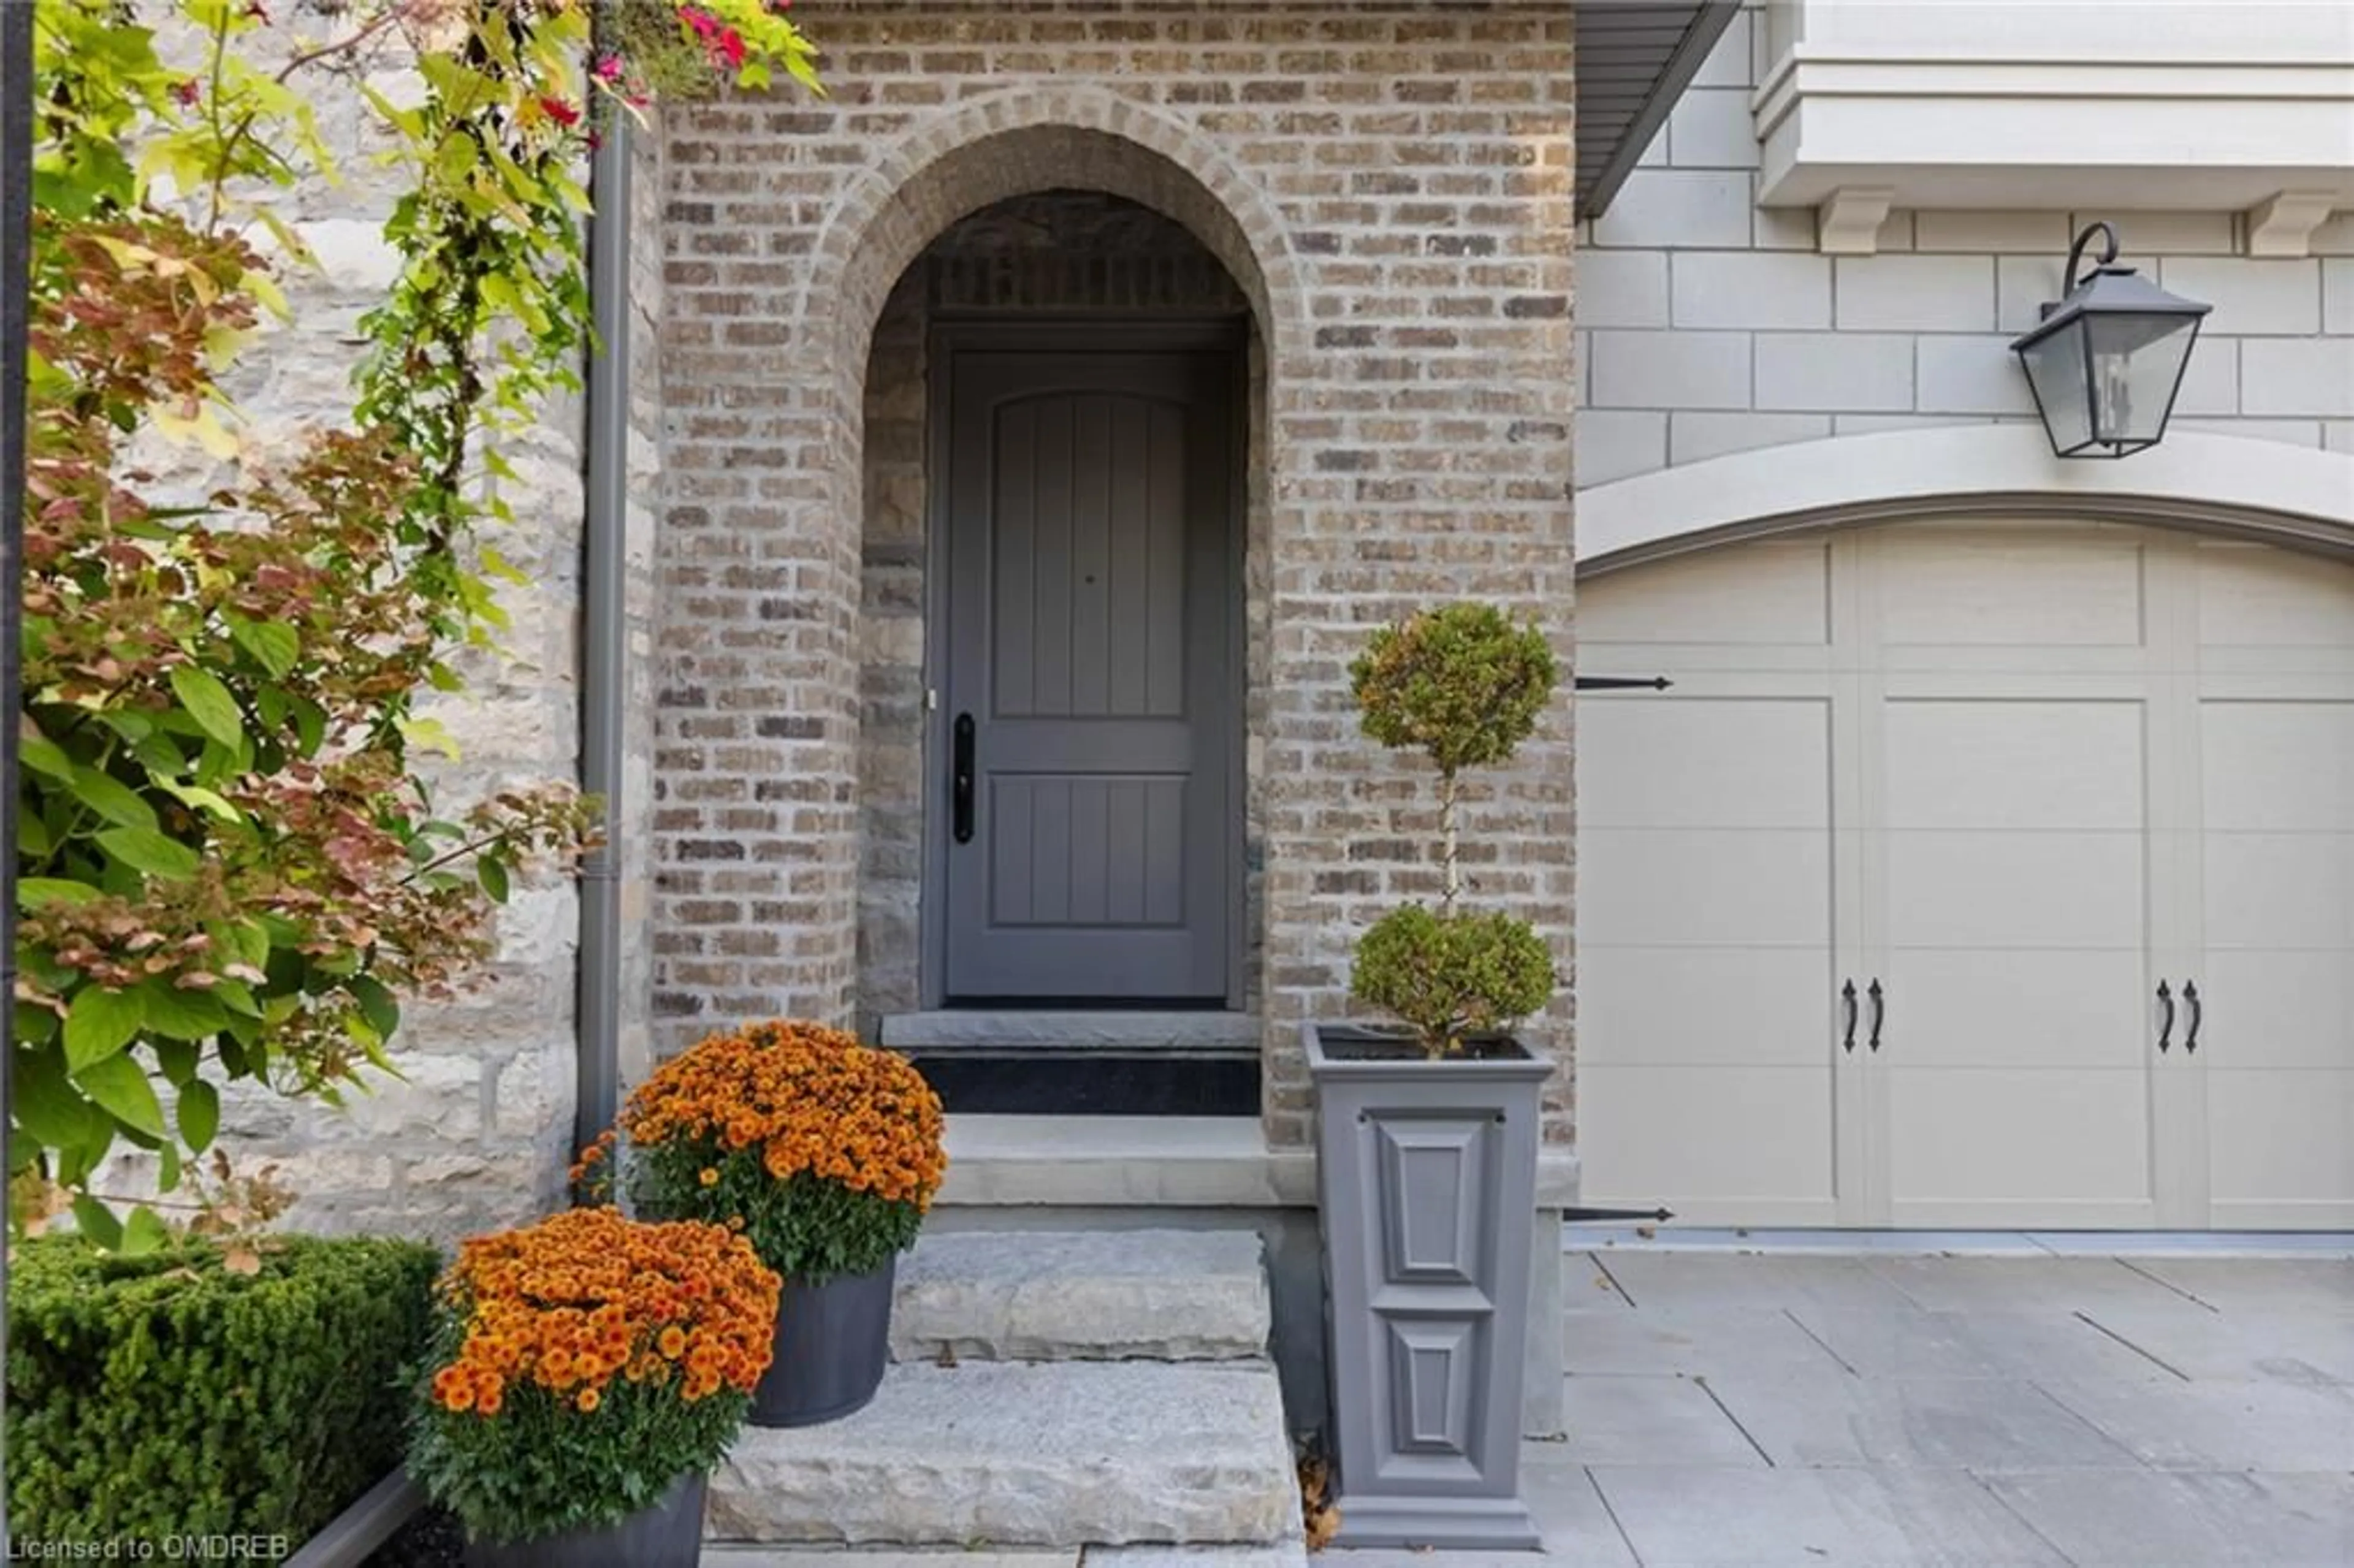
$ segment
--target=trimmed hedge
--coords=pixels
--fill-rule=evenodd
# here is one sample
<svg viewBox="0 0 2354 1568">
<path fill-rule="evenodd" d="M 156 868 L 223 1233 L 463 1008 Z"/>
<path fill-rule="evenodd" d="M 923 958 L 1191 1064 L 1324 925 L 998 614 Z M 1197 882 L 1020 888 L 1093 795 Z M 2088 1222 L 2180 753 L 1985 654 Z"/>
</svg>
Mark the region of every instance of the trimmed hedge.
<svg viewBox="0 0 2354 1568">
<path fill-rule="evenodd" d="M 431 1287 L 440 1258 L 423 1243 L 292 1236 L 272 1245 L 251 1277 L 221 1268 L 217 1248 L 195 1243 L 138 1256 L 108 1255 L 69 1235 L 20 1243 L 11 1265 L 8 1293 L 6 1479 L 13 1533 L 29 1539 L 157 1538 L 180 1533 L 278 1533 L 303 1542 L 403 1459 L 409 1384 L 429 1330 Z"/>
</svg>

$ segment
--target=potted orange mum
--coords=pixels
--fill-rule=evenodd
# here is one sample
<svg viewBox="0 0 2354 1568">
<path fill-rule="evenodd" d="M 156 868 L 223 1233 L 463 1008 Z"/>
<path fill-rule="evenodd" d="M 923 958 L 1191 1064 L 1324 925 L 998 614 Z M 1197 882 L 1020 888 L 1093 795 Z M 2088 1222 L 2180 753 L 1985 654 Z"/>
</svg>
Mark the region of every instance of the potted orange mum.
<svg viewBox="0 0 2354 1568">
<path fill-rule="evenodd" d="M 864 1046 L 847 1033 L 808 1022 L 775 1020 L 713 1035 L 663 1065 L 630 1096 L 620 1122 L 628 1148 L 627 1189 L 642 1213 L 668 1218 L 696 1218 L 739 1226 L 764 1263 L 784 1278 L 770 1367 L 756 1393 L 749 1420 L 763 1426 L 808 1426 L 849 1414 L 872 1400 L 885 1370 L 896 1255 L 915 1240 L 945 1171 L 941 1103 L 914 1067 L 897 1054 Z"/>
<path fill-rule="evenodd" d="M 642 1224 L 598 1207 L 563 1212 L 533 1225 L 467 1240 L 438 1287 L 435 1335 L 408 1467 L 413 1478 L 465 1526 L 471 1568 L 692 1568 L 699 1561 L 705 1476 L 739 1432 L 753 1389 L 768 1365 L 779 1283 L 740 1234 L 707 1223 Z"/>
</svg>

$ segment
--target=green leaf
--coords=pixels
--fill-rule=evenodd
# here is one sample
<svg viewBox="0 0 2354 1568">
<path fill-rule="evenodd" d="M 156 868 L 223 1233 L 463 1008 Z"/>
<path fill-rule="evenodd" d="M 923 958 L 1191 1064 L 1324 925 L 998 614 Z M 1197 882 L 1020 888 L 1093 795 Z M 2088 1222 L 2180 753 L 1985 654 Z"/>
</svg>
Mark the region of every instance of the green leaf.
<svg viewBox="0 0 2354 1568">
<path fill-rule="evenodd" d="M 120 1251 L 126 1256 L 133 1256 L 154 1251 L 167 1245 L 171 1239 L 168 1229 L 159 1216 L 149 1207 L 142 1205 L 133 1209 L 122 1235 Z"/>
<path fill-rule="evenodd" d="M 484 891 L 496 902 L 503 904 L 506 902 L 509 893 L 509 881 L 506 866 L 494 856 L 485 855 L 477 861 L 477 877 Z"/>
<path fill-rule="evenodd" d="M 75 764 L 66 752 L 53 741 L 37 733 L 22 736 L 19 742 L 19 759 L 24 767 L 60 781 L 70 783 L 74 777 Z"/>
<path fill-rule="evenodd" d="M 160 1070 L 167 1081 L 176 1086 L 185 1085 L 195 1074 L 199 1059 L 198 1047 L 190 1040 L 161 1039 L 154 1042 Z"/>
<path fill-rule="evenodd" d="M 153 735 L 156 728 L 156 718 L 147 714 L 123 709 L 108 709 L 96 715 L 100 722 L 129 743 L 136 744 Z"/>
<path fill-rule="evenodd" d="M 168 1137 L 160 1103 L 146 1071 L 128 1053 L 119 1053 L 75 1072 L 75 1080 L 92 1101 L 114 1116 L 126 1128 L 157 1139 Z"/>
<path fill-rule="evenodd" d="M 325 738 L 326 716 L 318 705 L 306 700 L 297 700 L 292 708 L 291 715 L 297 735 L 301 754 L 306 758 L 315 754 Z"/>
<path fill-rule="evenodd" d="M 382 983 L 369 976 L 357 975 L 345 981 L 345 988 L 358 1002 L 363 1015 L 380 1040 L 389 1040 L 398 1026 L 400 1013 L 398 1001 Z"/>
<path fill-rule="evenodd" d="M 27 908 L 37 908 L 58 903 L 87 903 L 101 896 L 97 889 L 85 883 L 58 878 L 24 878 L 16 884 L 18 902 Z"/>
<path fill-rule="evenodd" d="M 37 862 L 46 860 L 55 848 L 54 840 L 45 821 L 40 817 L 29 812 L 20 812 L 17 818 L 17 846 L 21 863 L 27 860 Z"/>
<path fill-rule="evenodd" d="M 257 1019 L 262 1015 L 262 1010 L 249 985 L 244 981 L 231 978 L 222 978 L 213 987 L 211 994 L 231 1012 Z M 228 1022 L 225 1018 L 223 1027 L 228 1027 Z"/>
<path fill-rule="evenodd" d="M 85 1068 L 120 1054 L 143 1028 L 145 1015 L 143 1000 L 136 991 L 112 991 L 90 984 L 77 993 L 70 1004 L 64 1030 L 65 1062 L 69 1072 L 79 1076 Z"/>
<path fill-rule="evenodd" d="M 96 835 L 101 845 L 124 865 L 135 871 L 169 880 L 195 875 L 203 863 L 196 851 L 154 829 L 124 827 L 108 830 Z"/>
<path fill-rule="evenodd" d="M 167 1193 L 178 1190 L 183 1175 L 183 1163 L 178 1146 L 166 1139 L 158 1148 L 159 1164 L 157 1185 L 160 1192 Z"/>
<path fill-rule="evenodd" d="M 174 666 L 169 676 L 172 688 L 188 713 L 208 736 L 225 747 L 235 748 L 241 743 L 243 730 L 241 711 L 227 686 L 207 671 L 194 665 Z"/>
<path fill-rule="evenodd" d="M 283 678 L 292 667 L 300 654 L 301 640 L 295 629 L 283 623 L 239 621 L 231 625 L 231 634 L 234 641 L 274 678 Z"/>
<path fill-rule="evenodd" d="M 53 1049 L 27 1050 L 21 1047 L 15 1050 L 11 1107 L 16 1123 L 32 1142 L 48 1149 L 69 1150 L 95 1140 L 106 1128 L 105 1118 L 70 1084 L 58 1054 Z"/>
<path fill-rule="evenodd" d="M 238 809 L 217 792 L 200 786 L 181 784 L 169 779 L 157 779 L 157 786 L 184 804 L 226 823 L 236 824 L 245 820 Z"/>
<path fill-rule="evenodd" d="M 101 1201 L 85 1192 L 72 1199 L 71 1210 L 80 1234 L 101 1250 L 117 1251 L 122 1241 L 122 1225 L 111 1208 Z"/>
<path fill-rule="evenodd" d="M 75 766 L 72 789 L 81 803 L 109 821 L 126 828 L 157 829 L 158 821 L 154 810 L 134 790 L 99 768 L 84 765 Z"/>
<path fill-rule="evenodd" d="M 210 1146 L 217 1132 L 219 1117 L 219 1101 L 217 1089 L 208 1081 L 196 1078 L 181 1088 L 177 1103 L 176 1116 L 181 1134 L 192 1152 L 200 1153 Z"/>
<path fill-rule="evenodd" d="M 222 1003 L 206 991 L 177 987 L 160 978 L 151 978 L 139 987 L 144 1000 L 146 1030 L 178 1041 L 199 1042 L 209 1038 L 227 1026 L 228 1013 Z"/>
</svg>

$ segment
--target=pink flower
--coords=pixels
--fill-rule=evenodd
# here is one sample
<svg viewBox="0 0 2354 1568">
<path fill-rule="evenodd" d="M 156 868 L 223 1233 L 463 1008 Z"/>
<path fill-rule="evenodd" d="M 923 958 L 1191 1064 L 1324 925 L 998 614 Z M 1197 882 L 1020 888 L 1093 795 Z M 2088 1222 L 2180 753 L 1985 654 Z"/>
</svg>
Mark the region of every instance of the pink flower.
<svg viewBox="0 0 2354 1568">
<path fill-rule="evenodd" d="M 706 40 L 711 38 L 719 26 L 715 17 L 696 7 L 690 5 L 681 5 L 678 10 L 678 16 L 701 37 Z"/>
<path fill-rule="evenodd" d="M 171 90 L 177 101 L 184 106 L 194 107 L 199 100 L 200 90 L 198 82 L 193 79 L 186 79 L 175 85 Z"/>
<path fill-rule="evenodd" d="M 622 78 L 625 67 L 621 58 L 618 54 L 607 54 L 598 60 L 593 68 L 593 73 L 599 80 L 610 84 L 618 81 Z"/>
</svg>

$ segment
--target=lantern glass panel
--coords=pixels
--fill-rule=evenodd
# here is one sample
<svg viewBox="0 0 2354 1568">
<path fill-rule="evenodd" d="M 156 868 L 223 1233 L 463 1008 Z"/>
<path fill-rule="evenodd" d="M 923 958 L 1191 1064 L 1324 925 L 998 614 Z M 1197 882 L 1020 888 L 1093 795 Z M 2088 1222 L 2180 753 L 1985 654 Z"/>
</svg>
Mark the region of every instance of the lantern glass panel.
<svg viewBox="0 0 2354 1568">
<path fill-rule="evenodd" d="M 2141 447 L 2156 442 L 2162 434 L 2199 323 L 2195 315 L 2100 313 L 2087 319 L 2093 438 L 2105 447 Z"/>
<path fill-rule="evenodd" d="M 2020 351 L 2024 367 L 2055 451 L 2064 455 L 2088 446 L 2094 438 L 2084 322 L 2082 318 L 2027 345 Z"/>
</svg>

